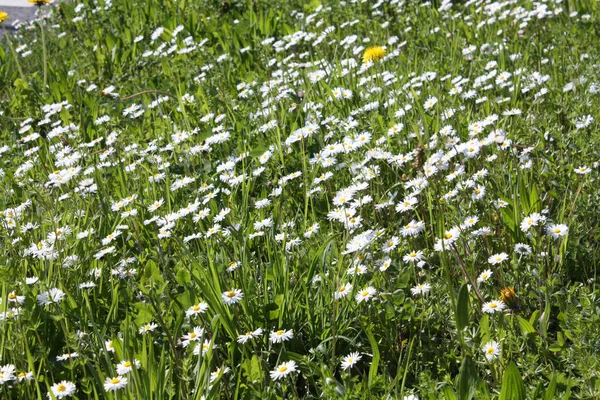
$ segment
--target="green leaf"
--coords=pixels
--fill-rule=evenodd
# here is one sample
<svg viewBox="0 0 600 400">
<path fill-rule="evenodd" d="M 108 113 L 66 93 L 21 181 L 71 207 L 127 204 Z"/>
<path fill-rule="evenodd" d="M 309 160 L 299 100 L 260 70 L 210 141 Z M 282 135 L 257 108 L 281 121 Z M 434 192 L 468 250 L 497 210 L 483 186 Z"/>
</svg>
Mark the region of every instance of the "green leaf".
<svg viewBox="0 0 600 400">
<path fill-rule="evenodd" d="M 457 399 L 456 395 L 452 389 L 451 390 L 450 386 L 444 386 L 446 387 L 442 390 L 443 398 L 446 400 L 455 400 Z"/>
<path fill-rule="evenodd" d="M 502 385 L 499 400 L 526 400 L 526 393 L 524 384 L 522 378 L 518 369 L 514 361 L 511 361 L 504 373 L 502 381 Z"/>
<path fill-rule="evenodd" d="M 259 357 L 257 355 L 253 355 L 251 359 L 245 360 L 242 364 L 242 369 L 244 370 L 244 374 L 247 378 L 249 382 L 254 382 L 259 381 L 263 379 L 263 374 L 261 365 Z"/>
<path fill-rule="evenodd" d="M 456 319 L 457 328 L 460 332 L 468 325 L 469 321 L 469 299 L 468 288 L 466 284 L 463 284 L 459 291 L 456 309 Z"/>
<path fill-rule="evenodd" d="M 371 331 L 371 326 L 365 329 L 367 335 L 372 349 L 373 356 L 369 371 L 368 382 L 370 388 L 374 382 L 377 375 L 378 367 L 380 356 L 378 345 L 376 340 Z"/>
<path fill-rule="evenodd" d="M 523 318 L 517 315 L 517 319 L 521 328 L 523 335 L 526 335 L 531 333 L 535 333 L 536 331 L 535 329 L 530 322 Z"/>
<path fill-rule="evenodd" d="M 147 304 L 140 302 L 136 302 L 138 303 L 134 303 L 134 307 L 138 310 L 137 316 L 135 319 L 135 323 L 137 326 L 141 326 L 152 321 L 155 316 L 155 313 L 151 306 Z"/>
<path fill-rule="evenodd" d="M 533 325 L 537 320 L 540 312 L 541 311 L 537 310 L 533 312 L 529 320 L 529 323 Z"/>
<path fill-rule="evenodd" d="M 477 372 L 476 365 L 468 355 L 463 360 L 459 373 L 457 381 L 458 397 L 459 400 L 468 400 L 472 399 L 475 393 L 479 379 Z"/>
<path fill-rule="evenodd" d="M 531 208 L 531 210 L 540 211 L 541 207 L 540 206 L 541 201 L 539 195 L 536 185 L 531 185 L 531 190 L 529 196 L 529 205 Z"/>
<path fill-rule="evenodd" d="M 547 330 L 549 323 L 551 311 L 550 302 L 547 294 L 545 294 L 545 304 L 544 311 L 540 317 L 539 321 L 540 327 L 540 331 L 543 337 L 547 337 Z"/>
<path fill-rule="evenodd" d="M 20 78 L 19 78 L 14 81 L 14 86 L 17 88 L 23 89 L 27 89 L 28 87 L 28 86 L 27 82 Z"/>
<path fill-rule="evenodd" d="M 557 344 L 552 344 L 548 349 L 549 351 L 554 352 L 560 352 L 563 348 L 563 347 Z"/>
<path fill-rule="evenodd" d="M 482 337 L 482 341 L 484 342 L 488 339 L 490 335 L 489 316 L 487 313 L 480 318 L 479 325 Z"/>
<path fill-rule="evenodd" d="M 189 285 L 191 280 L 190 272 L 185 269 L 182 268 L 177 271 L 176 276 L 176 280 L 179 285 L 184 286 Z"/>
<path fill-rule="evenodd" d="M 544 400 L 552 400 L 555 398 L 555 394 L 557 387 L 557 381 L 556 376 L 557 375 L 553 374 L 549 385 L 544 395 Z"/>
</svg>

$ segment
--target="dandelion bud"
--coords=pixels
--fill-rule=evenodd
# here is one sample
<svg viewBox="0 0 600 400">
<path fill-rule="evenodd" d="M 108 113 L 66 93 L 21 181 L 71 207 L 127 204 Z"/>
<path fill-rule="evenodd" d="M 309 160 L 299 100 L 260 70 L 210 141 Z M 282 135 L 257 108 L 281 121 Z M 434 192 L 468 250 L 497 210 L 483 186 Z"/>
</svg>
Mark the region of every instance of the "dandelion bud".
<svg viewBox="0 0 600 400">
<path fill-rule="evenodd" d="M 514 301 L 515 295 L 515 291 L 513 287 L 506 287 L 501 289 L 500 294 L 501 292 L 501 300 L 505 303 L 510 306 L 513 301 Z"/>
</svg>

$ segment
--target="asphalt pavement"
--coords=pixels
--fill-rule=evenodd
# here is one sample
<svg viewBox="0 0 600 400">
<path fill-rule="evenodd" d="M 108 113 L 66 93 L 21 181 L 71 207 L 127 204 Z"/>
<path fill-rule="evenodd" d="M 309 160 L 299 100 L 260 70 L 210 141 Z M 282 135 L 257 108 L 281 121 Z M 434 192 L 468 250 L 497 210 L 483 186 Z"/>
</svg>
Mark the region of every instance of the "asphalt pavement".
<svg viewBox="0 0 600 400">
<path fill-rule="evenodd" d="M 35 18 L 35 14 L 38 8 L 26 0 L 0 0 L 0 11 L 4 11 L 8 14 L 9 18 L 1 24 L 8 31 L 14 30 L 16 26 L 21 23 L 25 23 Z M 4 29 L 0 28 L 0 38 L 3 34 Z"/>
</svg>

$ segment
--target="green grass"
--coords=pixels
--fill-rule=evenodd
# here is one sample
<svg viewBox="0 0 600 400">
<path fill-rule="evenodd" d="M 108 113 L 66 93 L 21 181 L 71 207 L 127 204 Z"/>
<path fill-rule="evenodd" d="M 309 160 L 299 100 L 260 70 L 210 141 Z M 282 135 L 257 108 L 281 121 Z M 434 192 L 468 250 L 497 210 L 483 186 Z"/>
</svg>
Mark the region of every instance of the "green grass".
<svg viewBox="0 0 600 400">
<path fill-rule="evenodd" d="M 0 399 L 44 399 L 60 389 L 78 399 L 281 399 L 285 398 L 406 399 L 596 399 L 600 397 L 600 290 L 596 278 L 600 249 L 598 172 L 600 163 L 599 11 L 597 1 L 467 3 L 269 1 L 243 2 L 127 0 L 111 3 L 87 0 L 40 7 L 45 16 L 0 39 L 0 296 Z M 386 57 L 364 65 L 363 52 L 368 46 L 385 46 Z M 506 308 L 500 312 L 484 312 L 503 297 Z M 43 302 L 51 288 L 65 294 Z M 293 331 L 287 341 L 272 340 Z"/>
</svg>

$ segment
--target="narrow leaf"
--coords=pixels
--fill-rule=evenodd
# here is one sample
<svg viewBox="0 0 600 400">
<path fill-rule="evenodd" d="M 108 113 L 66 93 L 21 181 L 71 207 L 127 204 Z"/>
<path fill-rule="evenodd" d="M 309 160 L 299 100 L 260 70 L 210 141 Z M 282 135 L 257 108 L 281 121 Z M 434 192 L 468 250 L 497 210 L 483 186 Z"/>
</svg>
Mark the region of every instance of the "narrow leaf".
<svg viewBox="0 0 600 400">
<path fill-rule="evenodd" d="M 535 329 L 530 322 L 523 318 L 517 315 L 517 319 L 521 328 L 523 335 L 526 335 L 530 333 L 535 333 L 536 331 Z"/>
<path fill-rule="evenodd" d="M 511 361 L 504 373 L 502 381 L 502 385 L 499 400 L 526 400 L 526 392 L 524 384 L 518 369 L 514 361 Z"/>
<path fill-rule="evenodd" d="M 377 374 L 380 355 L 377 342 L 375 338 L 372 333 L 371 326 L 369 326 L 366 330 L 367 335 L 372 349 L 373 354 L 373 358 L 370 366 L 368 380 L 368 384 L 370 388 Z"/>
<path fill-rule="evenodd" d="M 466 356 L 463 361 L 459 373 L 457 381 L 458 397 L 459 400 L 468 400 L 472 399 L 475 393 L 479 378 L 475 364 L 469 356 Z"/>
<path fill-rule="evenodd" d="M 556 375 L 553 374 L 549 385 L 544 395 L 544 400 L 553 400 L 555 397 L 555 393 L 557 388 L 557 384 Z"/>
<path fill-rule="evenodd" d="M 459 291 L 457 303 L 456 318 L 457 330 L 461 331 L 468 325 L 469 321 L 469 301 L 468 288 L 466 284 L 463 284 Z"/>
</svg>

